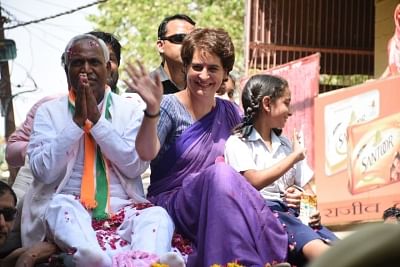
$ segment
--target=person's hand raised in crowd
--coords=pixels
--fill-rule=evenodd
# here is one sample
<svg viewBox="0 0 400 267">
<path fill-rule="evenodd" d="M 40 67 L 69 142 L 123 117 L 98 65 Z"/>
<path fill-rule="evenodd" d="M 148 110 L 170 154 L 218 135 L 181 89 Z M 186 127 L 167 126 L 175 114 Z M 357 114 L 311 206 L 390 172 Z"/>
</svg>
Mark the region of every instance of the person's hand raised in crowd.
<svg viewBox="0 0 400 267">
<path fill-rule="evenodd" d="M 92 90 L 90 89 L 88 78 L 86 74 L 80 74 L 80 78 L 78 86 L 75 93 L 76 95 L 75 104 L 75 108 L 74 121 L 82 128 L 85 124 L 86 120 L 88 120 L 94 124 L 96 124 L 99 119 L 101 115 L 99 111 L 97 106 L 97 102 Z"/>
<path fill-rule="evenodd" d="M 136 66 L 129 63 L 126 70 L 130 79 L 124 81 L 128 88 L 127 92 L 135 92 L 139 94 L 148 107 L 146 109 L 149 114 L 155 114 L 159 113 L 161 100 L 163 93 L 163 87 L 159 76 L 157 75 L 154 80 L 150 77 L 148 73 L 139 61 Z"/>
</svg>

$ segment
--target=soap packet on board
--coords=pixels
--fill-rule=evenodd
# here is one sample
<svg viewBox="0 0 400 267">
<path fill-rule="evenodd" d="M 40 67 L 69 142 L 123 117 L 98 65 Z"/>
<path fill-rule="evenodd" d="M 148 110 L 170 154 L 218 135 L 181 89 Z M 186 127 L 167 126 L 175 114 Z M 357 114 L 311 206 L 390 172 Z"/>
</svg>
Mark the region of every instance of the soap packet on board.
<svg viewBox="0 0 400 267">
<path fill-rule="evenodd" d="M 400 181 L 400 112 L 392 115 L 374 120 L 357 126 L 348 127 L 348 152 L 349 156 L 348 177 L 348 186 L 351 194 L 356 194 L 373 190 L 380 187 Z"/>
<path fill-rule="evenodd" d="M 349 126 L 360 124 L 378 118 L 380 107 L 379 105 L 380 101 L 379 90 L 374 90 L 369 92 L 358 95 L 327 105 L 324 112 L 325 128 L 325 175 L 330 176 L 343 171 L 344 172 L 347 168 L 348 154 L 347 147 L 347 133 L 346 131 Z"/>
</svg>

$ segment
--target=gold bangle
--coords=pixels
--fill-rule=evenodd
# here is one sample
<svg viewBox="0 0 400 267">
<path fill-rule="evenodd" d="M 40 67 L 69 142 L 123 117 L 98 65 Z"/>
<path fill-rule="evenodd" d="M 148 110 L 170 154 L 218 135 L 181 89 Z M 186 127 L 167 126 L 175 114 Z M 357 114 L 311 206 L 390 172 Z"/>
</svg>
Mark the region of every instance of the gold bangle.
<svg viewBox="0 0 400 267">
<path fill-rule="evenodd" d="M 146 111 L 148 110 L 144 110 L 144 116 L 150 118 L 156 118 L 160 116 L 160 110 L 155 114 L 151 114 Z"/>
</svg>

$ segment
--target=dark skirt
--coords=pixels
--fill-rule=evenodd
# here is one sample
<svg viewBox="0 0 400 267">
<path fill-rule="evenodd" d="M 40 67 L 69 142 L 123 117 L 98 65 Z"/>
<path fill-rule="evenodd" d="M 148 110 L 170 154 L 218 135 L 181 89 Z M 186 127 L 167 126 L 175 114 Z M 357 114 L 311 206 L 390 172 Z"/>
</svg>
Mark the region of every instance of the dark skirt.
<svg viewBox="0 0 400 267">
<path fill-rule="evenodd" d="M 289 241 L 289 262 L 297 266 L 301 266 L 306 265 L 307 261 L 302 252 L 304 245 L 313 240 L 319 239 L 328 244 L 330 244 L 338 239 L 338 237 L 328 229 L 322 225 L 319 229 L 314 229 L 307 225 L 303 224 L 301 220 L 298 218 L 299 212 L 297 209 L 289 208 L 284 202 L 277 200 L 266 200 L 267 207 L 268 205 L 272 211 L 276 212 L 280 221 L 287 232 Z"/>
</svg>

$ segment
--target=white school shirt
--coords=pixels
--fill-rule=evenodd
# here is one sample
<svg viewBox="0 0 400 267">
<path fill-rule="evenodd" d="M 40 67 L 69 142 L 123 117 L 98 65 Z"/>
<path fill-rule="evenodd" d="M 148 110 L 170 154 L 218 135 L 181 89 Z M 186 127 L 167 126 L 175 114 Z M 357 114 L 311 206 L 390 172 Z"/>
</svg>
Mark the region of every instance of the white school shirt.
<svg viewBox="0 0 400 267">
<path fill-rule="evenodd" d="M 226 142 L 224 155 L 226 163 L 232 166 L 236 171 L 241 172 L 249 170 L 263 170 L 282 160 L 292 152 L 291 142 L 285 136 L 278 136 L 273 132 L 271 133 L 272 151 L 270 151 L 264 142 L 260 134 L 253 128 L 247 139 L 243 139 L 236 135 L 230 136 Z M 308 165 L 305 160 L 303 160 L 295 164 L 292 168 L 276 181 L 260 190 L 262 196 L 266 199 L 281 200 L 281 193 L 284 193 L 286 189 L 294 184 L 302 187 L 308 183 L 313 177 L 313 172 Z"/>
</svg>

